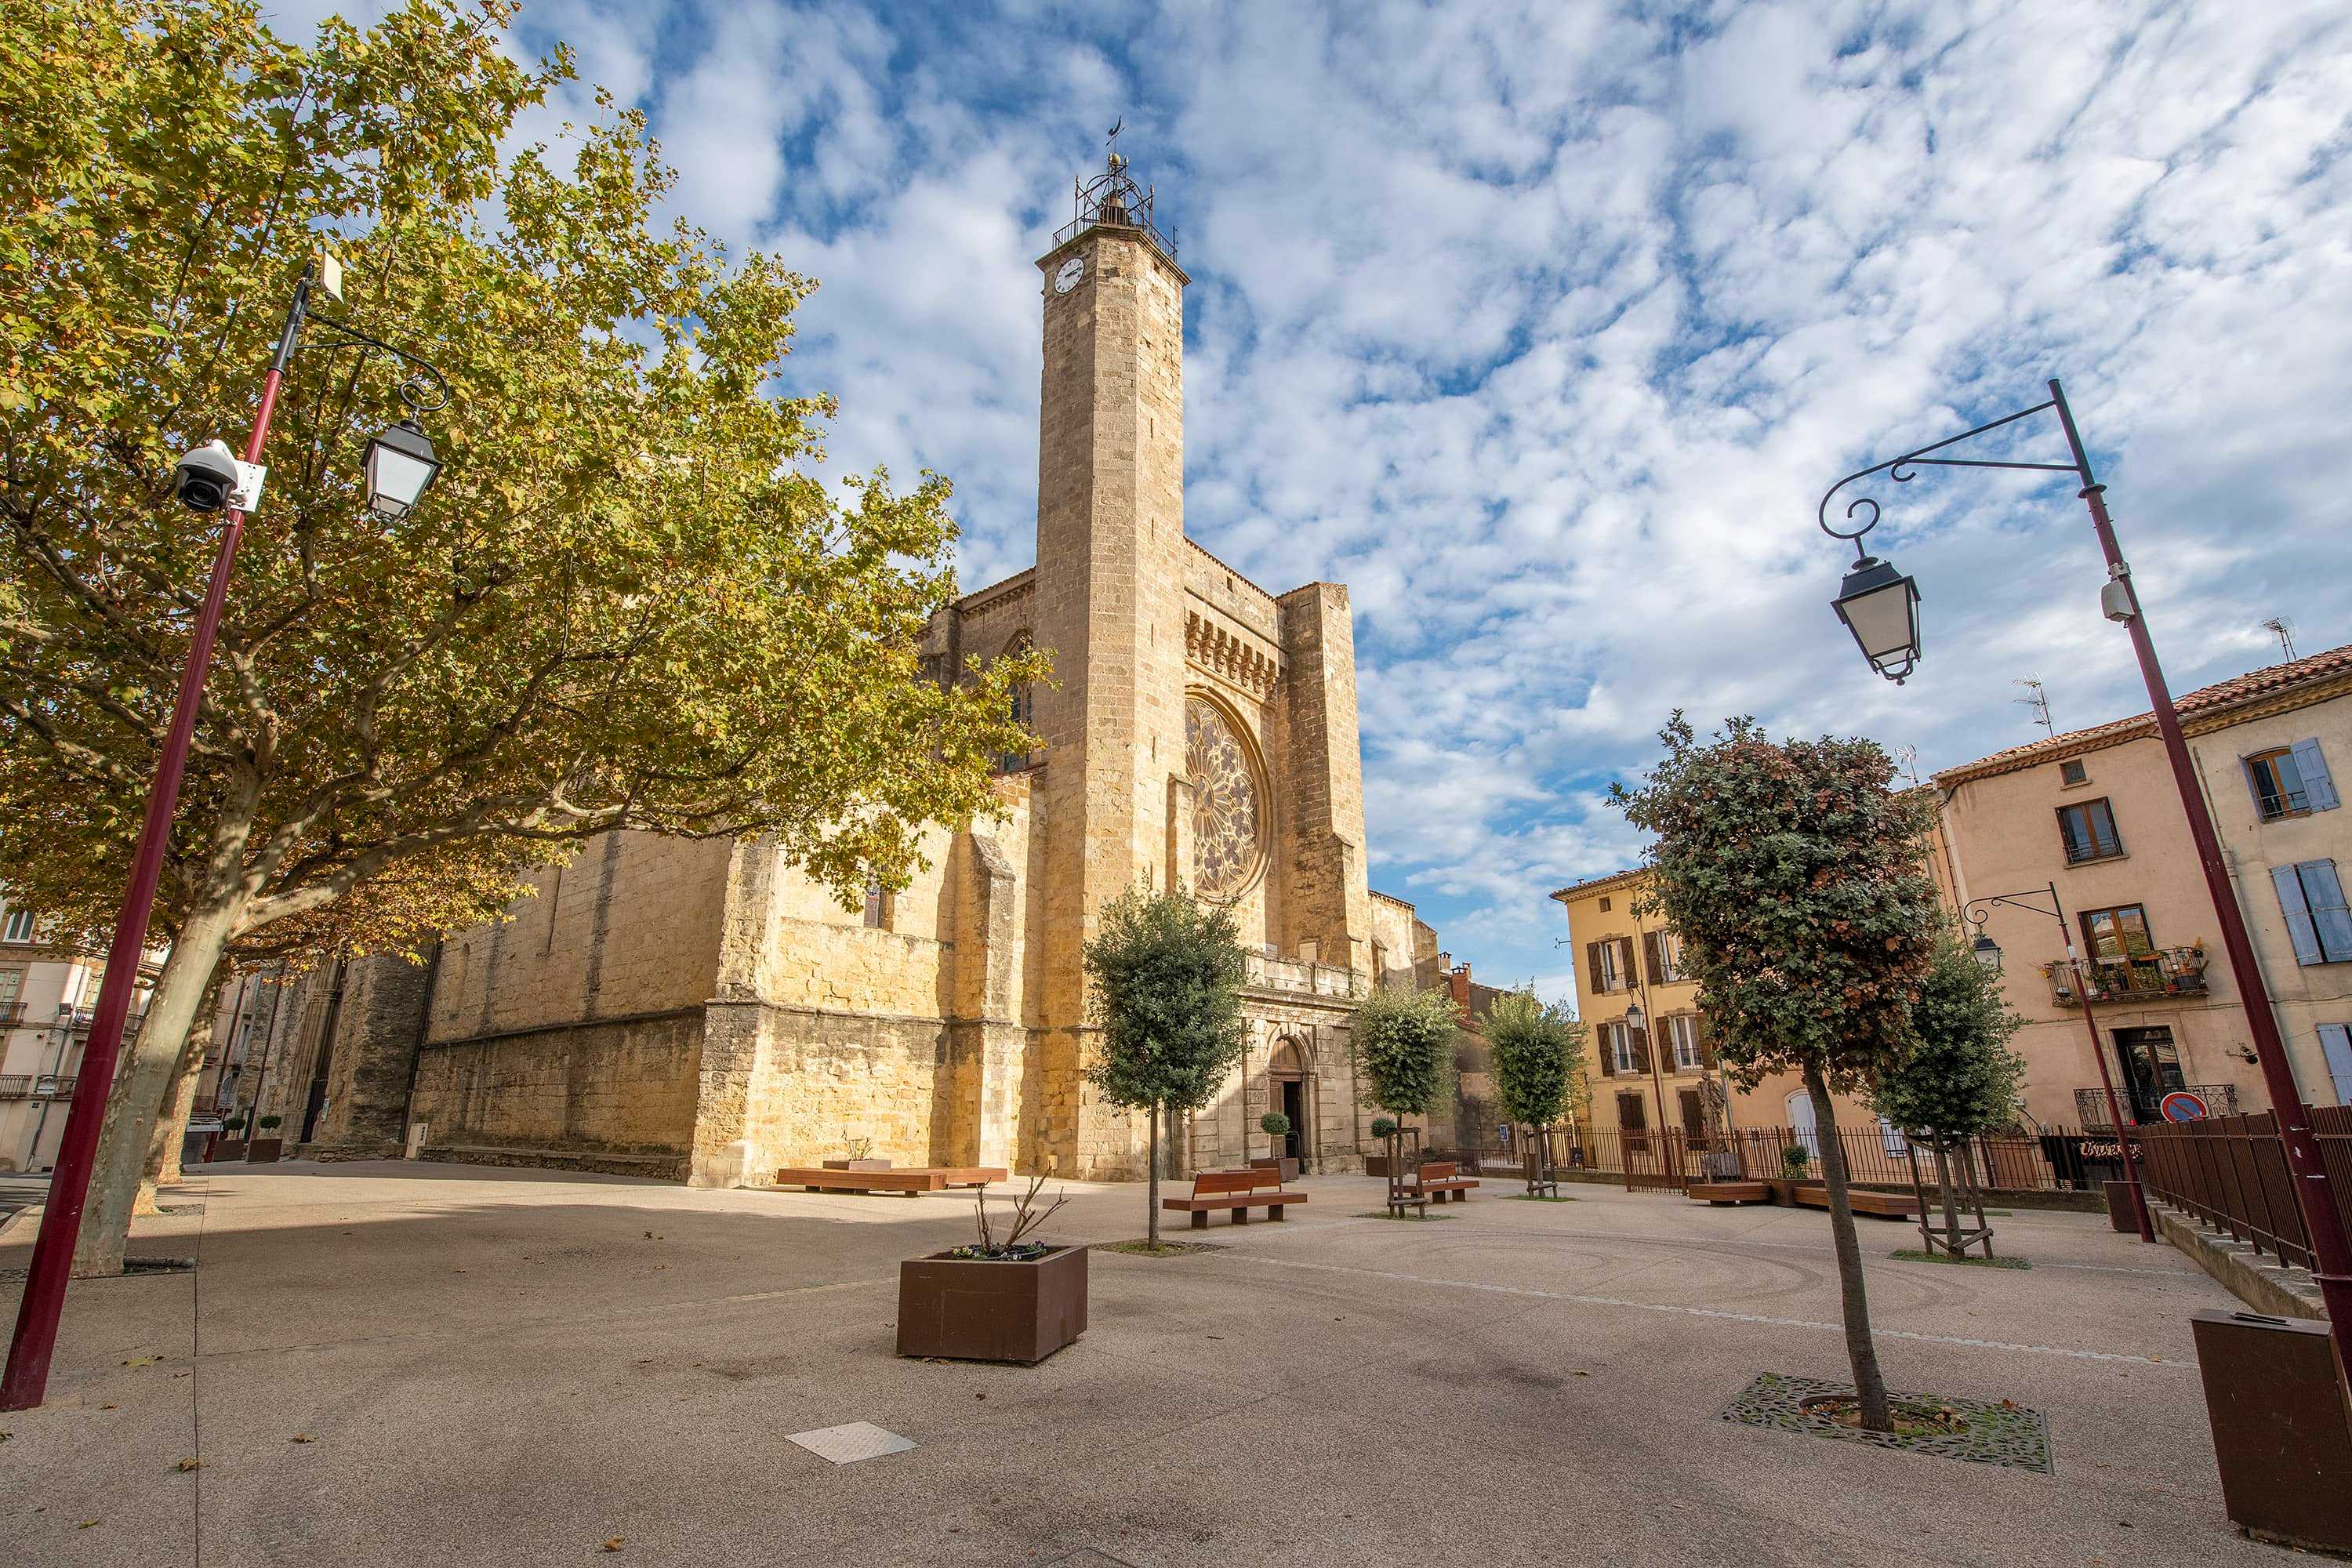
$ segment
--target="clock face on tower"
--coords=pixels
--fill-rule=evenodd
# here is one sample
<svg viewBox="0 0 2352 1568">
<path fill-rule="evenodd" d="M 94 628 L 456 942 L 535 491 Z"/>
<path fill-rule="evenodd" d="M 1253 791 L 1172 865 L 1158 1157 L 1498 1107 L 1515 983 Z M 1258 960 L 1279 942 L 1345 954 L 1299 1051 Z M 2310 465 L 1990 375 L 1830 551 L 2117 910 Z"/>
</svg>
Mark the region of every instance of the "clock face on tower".
<svg viewBox="0 0 2352 1568">
<path fill-rule="evenodd" d="M 1193 783 L 1193 887 L 1200 896 L 1221 902 L 1240 895 L 1256 873 L 1261 857 L 1261 793 L 1250 755 L 1225 713 L 1212 703 L 1192 698 L 1186 707 L 1187 765 Z"/>
<path fill-rule="evenodd" d="M 1053 284 L 1056 293 L 1066 294 L 1078 284 L 1084 275 L 1084 262 L 1081 257 L 1073 256 L 1065 262 L 1054 276 Z"/>
</svg>

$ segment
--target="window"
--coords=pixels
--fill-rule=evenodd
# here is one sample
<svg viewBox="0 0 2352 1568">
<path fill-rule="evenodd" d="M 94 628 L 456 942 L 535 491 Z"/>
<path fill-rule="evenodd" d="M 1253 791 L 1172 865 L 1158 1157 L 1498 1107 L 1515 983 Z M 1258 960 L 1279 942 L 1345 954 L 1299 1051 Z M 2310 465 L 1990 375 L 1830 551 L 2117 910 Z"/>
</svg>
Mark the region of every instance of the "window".
<svg viewBox="0 0 2352 1568">
<path fill-rule="evenodd" d="M 862 923 L 868 929 L 888 929 L 889 896 L 878 883 L 868 883 L 866 891 Z"/>
<path fill-rule="evenodd" d="M 1618 1094 L 1617 1099 L 1620 1128 L 1628 1131 L 1643 1131 L 1646 1129 L 1645 1107 L 1642 1096 L 1637 1092 L 1624 1091 Z"/>
<path fill-rule="evenodd" d="M 2335 809 L 2341 804 L 2317 740 L 2306 738 L 2289 746 L 2248 755 L 2242 761 L 2258 817 L 2264 822 Z"/>
<path fill-rule="evenodd" d="M 1601 1025 L 1598 1032 L 1602 1076 L 1640 1075 L 1650 1070 L 1647 1057 L 1633 1031 L 1622 1020 Z"/>
<path fill-rule="evenodd" d="M 2108 799 L 2104 797 L 2061 807 L 2057 813 L 2068 864 L 2077 864 L 2117 857 L 2123 854 Z"/>
<path fill-rule="evenodd" d="M 30 943 L 36 940 L 36 916 L 31 910 L 13 909 L 7 911 L 4 929 L 0 929 L 0 940 L 12 943 Z"/>
<path fill-rule="evenodd" d="M 1603 895 L 1599 900 L 1598 907 L 1600 912 L 1611 912 L 1612 906 L 1611 898 Z"/>
<path fill-rule="evenodd" d="M 2346 897 L 2333 859 L 2318 859 L 2273 868 L 2272 876 L 2297 963 L 2302 965 L 2352 961 L 2352 912 L 2347 912 Z"/>
<path fill-rule="evenodd" d="M 2154 952 L 2144 906 L 2135 904 L 2082 912 L 2079 918 L 2095 984 L 2113 990 L 2162 992 L 2164 980 Z"/>
<path fill-rule="evenodd" d="M 0 1026 L 14 1021 L 14 1016 L 20 1003 L 25 972 L 20 969 L 0 970 Z"/>
<path fill-rule="evenodd" d="M 1679 964 L 1679 942 L 1670 932 L 1646 932 L 1642 938 L 1651 984 L 1664 984 L 1678 983 L 1685 977 Z"/>
<path fill-rule="evenodd" d="M 2086 764 L 2079 760 L 2070 760 L 2061 763 L 2062 784 L 2067 786 L 2080 785 L 2087 782 Z"/>
<path fill-rule="evenodd" d="M 1701 1069 L 1705 1065 L 1700 1038 L 1699 1020 L 1696 1015 L 1671 1015 L 1664 1020 L 1672 1049 L 1675 1067 L 1679 1071 Z"/>
<path fill-rule="evenodd" d="M 1587 944 L 1589 974 L 1594 991 L 1606 993 L 1628 989 L 1632 982 L 1632 939 L 1625 937 L 1612 937 Z"/>
</svg>

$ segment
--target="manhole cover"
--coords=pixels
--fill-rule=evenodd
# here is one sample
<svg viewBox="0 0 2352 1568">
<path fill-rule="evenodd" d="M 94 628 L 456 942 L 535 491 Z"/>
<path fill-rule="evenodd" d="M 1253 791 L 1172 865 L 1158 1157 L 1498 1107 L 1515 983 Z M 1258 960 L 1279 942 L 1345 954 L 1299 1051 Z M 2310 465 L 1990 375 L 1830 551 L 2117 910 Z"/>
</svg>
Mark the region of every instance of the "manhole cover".
<svg viewBox="0 0 2352 1568">
<path fill-rule="evenodd" d="M 789 1435 L 787 1440 L 835 1463 L 845 1464 L 914 1449 L 918 1446 L 912 1440 L 866 1422 L 862 1421 Z"/>
</svg>

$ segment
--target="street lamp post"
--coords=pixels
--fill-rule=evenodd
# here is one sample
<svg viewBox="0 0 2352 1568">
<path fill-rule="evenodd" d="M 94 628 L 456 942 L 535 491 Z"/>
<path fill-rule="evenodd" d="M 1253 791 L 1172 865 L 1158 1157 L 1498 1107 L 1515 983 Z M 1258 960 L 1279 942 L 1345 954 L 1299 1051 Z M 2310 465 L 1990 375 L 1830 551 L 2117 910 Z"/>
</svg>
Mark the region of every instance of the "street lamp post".
<svg viewBox="0 0 2352 1568">
<path fill-rule="evenodd" d="M 2268 996 L 2245 923 L 2126 563 L 2060 381 L 2053 378 L 2046 401 L 1846 476 L 1826 491 L 1816 516 L 1821 528 L 1832 537 L 1857 542 L 1875 526 L 1881 515 L 1876 500 L 1859 495 L 1846 505 L 1843 517 L 1860 525 L 1849 531 L 1832 525 L 1826 511 L 1844 487 L 1883 472 L 1895 483 L 1909 483 L 1922 468 L 1987 468 L 2075 475 L 2105 560 L 2108 579 L 2100 595 L 2103 614 L 2126 626 L 2200 866 L 2274 1112 L 2300 1214 L 2310 1239 L 2315 1279 L 2321 1290 L 2340 1356 L 2352 1366 L 2352 1250 Z M 1976 437 L 2045 413 L 2053 413 L 2067 441 L 2071 461 L 2057 463 L 1937 456 Z M 1881 655 L 1864 646 L 1874 668 L 1898 681 L 1910 673 L 1919 655 L 1916 629 L 1907 645 Z M 1840 617 L 1853 626 L 1853 611 L 1841 603 Z"/>
<path fill-rule="evenodd" d="M 277 346 L 262 384 L 258 409 L 232 488 L 222 474 L 230 466 L 181 468 L 180 500 L 195 510 L 225 510 L 225 520 L 205 599 L 194 624 L 166 738 L 151 785 L 130 879 L 118 910 L 80 1075 L 92 1092 L 77 1094 L 58 1152 L 0 1384 L 0 1412 L 31 1408 L 41 1404 L 106 1110 L 200 700 L 247 516 L 259 500 L 261 458 L 287 369 L 311 323 L 336 334 L 315 347 L 356 346 L 394 356 L 411 370 L 399 393 L 411 414 L 446 407 L 449 388 L 438 371 L 422 360 L 313 310 L 310 301 L 318 269 L 307 266 L 297 282 Z M 369 444 L 370 510 L 396 518 L 415 503 L 438 473 L 439 464 L 421 429 L 406 419 Z M 323 289 L 340 300 L 340 265 L 325 258 Z M 396 442 L 394 461 L 379 467 L 376 448 Z"/>
<path fill-rule="evenodd" d="M 2053 881 L 2043 889 L 1973 899 L 1964 907 L 1963 915 L 1979 931 L 1971 949 L 1979 963 L 1997 973 L 2000 967 L 2000 949 L 1984 929 L 1993 905 L 2005 905 L 2051 916 L 2059 922 L 2069 970 L 2074 975 L 2118 1150 L 2141 1241 L 2151 1243 L 2158 1240 L 2138 1176 L 2119 1102 L 2093 1009 L 2089 980 L 2077 955 L 2072 929 Z M 2050 906 L 2045 910 L 2036 900 L 2046 898 Z"/>
</svg>

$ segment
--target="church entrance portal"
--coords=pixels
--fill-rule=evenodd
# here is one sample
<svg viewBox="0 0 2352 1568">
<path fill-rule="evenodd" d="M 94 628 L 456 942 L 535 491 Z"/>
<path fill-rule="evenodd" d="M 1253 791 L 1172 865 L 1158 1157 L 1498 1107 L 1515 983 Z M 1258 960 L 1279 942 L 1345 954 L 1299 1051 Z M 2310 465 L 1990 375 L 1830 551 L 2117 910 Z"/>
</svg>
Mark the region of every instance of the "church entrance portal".
<svg viewBox="0 0 2352 1568">
<path fill-rule="evenodd" d="M 1267 1105 L 1287 1118 L 1291 1128 L 1273 1152 L 1276 1155 L 1299 1160 L 1301 1171 L 1312 1170 L 1308 1081 L 1302 1049 L 1296 1041 L 1286 1037 L 1276 1043 L 1269 1061 Z"/>
</svg>

